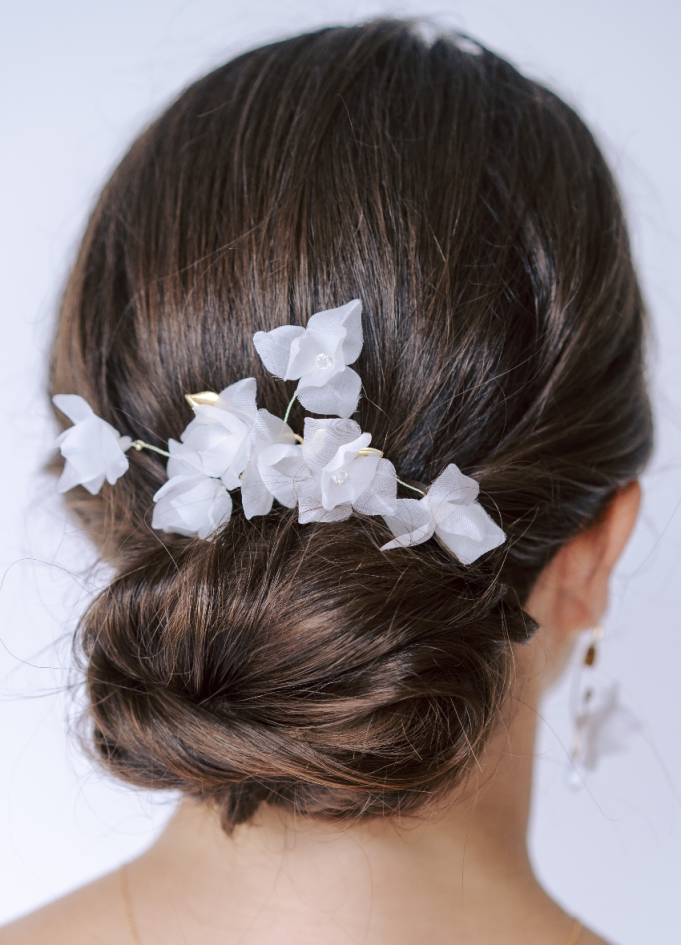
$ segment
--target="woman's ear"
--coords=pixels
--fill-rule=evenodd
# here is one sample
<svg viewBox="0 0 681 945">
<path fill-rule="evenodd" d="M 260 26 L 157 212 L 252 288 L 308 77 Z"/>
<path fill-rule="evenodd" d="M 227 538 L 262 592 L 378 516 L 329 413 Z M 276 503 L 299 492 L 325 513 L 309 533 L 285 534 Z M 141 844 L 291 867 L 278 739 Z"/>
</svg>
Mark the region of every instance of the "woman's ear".
<svg viewBox="0 0 681 945">
<path fill-rule="evenodd" d="M 640 486 L 637 480 L 617 491 L 608 508 L 591 527 L 566 543 L 542 571 L 528 599 L 525 609 L 538 623 L 563 640 L 576 631 L 597 625 L 607 605 L 608 583 L 611 572 L 627 541 L 635 523 L 641 496 Z"/>
</svg>

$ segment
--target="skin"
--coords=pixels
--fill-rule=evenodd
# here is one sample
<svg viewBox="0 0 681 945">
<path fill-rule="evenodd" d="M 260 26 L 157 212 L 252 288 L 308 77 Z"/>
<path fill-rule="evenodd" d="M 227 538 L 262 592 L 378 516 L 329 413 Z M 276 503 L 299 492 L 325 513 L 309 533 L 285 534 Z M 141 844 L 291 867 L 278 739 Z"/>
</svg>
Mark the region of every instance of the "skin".
<svg viewBox="0 0 681 945">
<path fill-rule="evenodd" d="M 141 945 L 388 945 L 529 945 L 567 945 L 575 922 L 545 893 L 534 876 L 526 846 L 538 701 L 567 663 L 577 632 L 597 624 L 606 606 L 609 575 L 633 528 L 640 500 L 638 482 L 619 491 L 606 515 L 594 526 L 566 544 L 543 571 L 526 605 L 541 627 L 529 645 L 517 648 L 513 691 L 497 729 L 464 790 L 444 808 L 411 820 L 372 822 L 341 830 L 329 824 L 285 816 L 273 809 L 261 809 L 254 823 L 237 829 L 231 839 L 224 834 L 213 811 L 185 800 L 158 841 L 128 867 L 130 897 Z M 111 874 L 0 930 L 1 945 L 133 945 L 116 874 Z M 578 944 L 608 943 L 584 928 Z"/>
</svg>

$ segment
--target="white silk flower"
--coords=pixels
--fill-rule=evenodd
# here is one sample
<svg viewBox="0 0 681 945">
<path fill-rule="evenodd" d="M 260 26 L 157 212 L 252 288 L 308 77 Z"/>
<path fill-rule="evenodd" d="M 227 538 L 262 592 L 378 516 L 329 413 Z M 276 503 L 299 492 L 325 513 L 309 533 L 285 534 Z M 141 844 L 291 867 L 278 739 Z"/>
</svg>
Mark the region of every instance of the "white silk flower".
<svg viewBox="0 0 681 945">
<path fill-rule="evenodd" d="M 252 378 L 245 378 L 222 390 L 213 404 L 200 404 L 194 407 L 195 418 L 190 422 L 181 435 L 182 443 L 190 447 L 198 457 L 199 467 L 207 476 L 221 480 L 227 489 L 235 489 L 240 485 L 239 477 L 248 464 L 250 455 L 250 431 L 257 417 L 256 394 L 256 381 Z"/>
<path fill-rule="evenodd" d="M 432 484 L 422 499 L 400 499 L 396 501 L 394 513 L 383 517 L 396 538 L 382 546 L 383 551 L 399 547 L 409 547 L 425 542 L 435 534 L 464 565 L 470 564 L 483 554 L 501 545 L 507 537 L 477 500 L 479 485 L 475 480 L 464 475 L 455 464 L 450 464 Z"/>
<path fill-rule="evenodd" d="M 241 477 L 241 496 L 245 517 L 249 519 L 256 515 L 267 515 L 271 510 L 274 499 L 290 508 L 295 507 L 297 500 L 297 485 L 310 475 L 302 456 L 302 449 L 289 425 L 264 409 L 260 409 L 250 432 L 250 459 Z"/>
<path fill-rule="evenodd" d="M 378 452 L 362 455 L 360 451 L 370 446 L 371 435 L 363 432 L 357 423 L 349 419 L 329 420 L 306 418 L 304 422 L 304 441 L 302 447 L 302 456 L 309 470 L 309 476 L 298 484 L 299 522 L 304 524 L 312 521 L 333 522 L 347 519 L 354 511 L 369 515 L 393 514 L 396 500 L 396 473 L 392 463 L 382 458 Z"/>
<path fill-rule="evenodd" d="M 361 319 L 362 303 L 356 299 L 339 308 L 322 311 L 311 316 L 305 327 L 284 325 L 267 332 L 258 331 L 254 336 L 254 344 L 265 366 L 272 374 L 285 380 L 299 380 L 295 395 L 304 408 L 315 413 L 348 418 L 356 411 L 361 390 L 361 380 L 358 374 L 348 366 L 359 357 L 363 342 Z"/>
<path fill-rule="evenodd" d="M 131 437 L 121 436 L 115 428 L 95 414 L 85 399 L 78 395 L 55 395 L 52 399 L 55 406 L 71 420 L 74 425 L 63 432 L 57 437 L 53 445 L 59 448 L 66 462 L 57 485 L 58 492 L 63 493 L 78 485 L 82 485 L 93 495 L 99 492 L 105 480 L 112 485 L 129 469 L 129 462 L 125 454 L 132 442 Z"/>
<path fill-rule="evenodd" d="M 171 439 L 168 444 L 170 455 L 167 467 L 169 479 L 153 496 L 154 506 L 152 518 L 152 528 L 192 537 L 196 536 L 205 540 L 230 519 L 232 510 L 232 499 L 219 479 L 208 476 L 203 470 L 203 462 L 197 452 L 188 445 Z"/>
</svg>

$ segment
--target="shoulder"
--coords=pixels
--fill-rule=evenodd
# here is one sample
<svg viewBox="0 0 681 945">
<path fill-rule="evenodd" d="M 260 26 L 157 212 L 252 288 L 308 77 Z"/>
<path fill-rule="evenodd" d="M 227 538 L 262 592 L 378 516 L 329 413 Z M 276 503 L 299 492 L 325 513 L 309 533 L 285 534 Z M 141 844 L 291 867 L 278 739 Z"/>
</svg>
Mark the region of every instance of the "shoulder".
<svg viewBox="0 0 681 945">
<path fill-rule="evenodd" d="M 124 910 L 119 891 L 117 874 L 112 873 L 28 915 L 0 928 L 0 945 L 129 945 L 130 939 Z"/>
</svg>

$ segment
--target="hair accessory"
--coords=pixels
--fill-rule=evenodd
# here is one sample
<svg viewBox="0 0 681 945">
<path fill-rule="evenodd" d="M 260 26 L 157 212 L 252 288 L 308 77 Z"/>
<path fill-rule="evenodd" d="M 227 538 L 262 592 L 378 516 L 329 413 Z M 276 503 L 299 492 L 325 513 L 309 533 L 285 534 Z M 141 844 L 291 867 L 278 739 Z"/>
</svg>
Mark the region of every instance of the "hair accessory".
<svg viewBox="0 0 681 945">
<path fill-rule="evenodd" d="M 463 474 L 456 465 L 450 464 L 432 484 L 420 500 L 410 499 L 396 499 L 393 513 L 385 516 L 386 522 L 396 538 L 381 547 L 383 551 L 401 546 L 407 547 L 419 544 L 429 539 L 435 534 L 463 564 L 470 564 L 483 554 L 503 543 L 506 536 L 477 501 L 480 486 L 475 480 Z"/>
<path fill-rule="evenodd" d="M 56 406 L 75 424 L 58 436 L 53 445 L 59 448 L 66 462 L 57 486 L 58 491 L 63 493 L 78 485 L 82 485 L 93 495 L 99 492 L 105 479 L 112 485 L 129 469 L 129 462 L 125 454 L 132 444 L 131 436 L 122 436 L 109 424 L 95 414 L 85 399 L 78 395 L 57 395 L 52 399 Z"/>
<path fill-rule="evenodd" d="M 299 380 L 295 395 L 304 408 L 312 412 L 348 418 L 356 411 L 361 390 L 361 380 L 358 374 L 347 366 L 358 359 L 363 343 L 361 316 L 362 306 L 360 300 L 354 300 L 341 307 L 320 312 L 311 316 L 305 328 L 289 325 L 279 327 L 267 332 L 257 332 L 254 336 L 254 344 L 265 366 L 272 374 L 285 380 Z"/>
<path fill-rule="evenodd" d="M 304 523 L 312 521 L 331 522 L 345 520 L 355 511 L 370 515 L 387 515 L 393 512 L 396 500 L 397 478 L 393 464 L 382 458 L 382 452 L 369 447 L 371 435 L 363 432 L 356 422 L 348 419 L 328 420 L 305 418 L 302 456 L 309 473 L 299 484 L 299 522 Z"/>
<path fill-rule="evenodd" d="M 58 487 L 63 492 L 81 483 L 96 495 L 105 479 L 113 485 L 128 468 L 127 449 L 149 449 L 167 457 L 168 481 L 155 493 L 152 528 L 207 539 L 230 520 L 233 506 L 230 492 L 239 488 L 246 519 L 270 513 L 274 500 L 289 508 L 298 507 L 298 522 L 338 522 L 356 513 L 383 517 L 395 536 L 382 550 L 418 545 L 435 535 L 466 565 L 504 542 L 506 535 L 478 502 L 479 484 L 451 463 L 425 492 L 399 479 L 392 463 L 371 445 L 371 436 L 349 417 L 357 408 L 361 387 L 359 375 L 348 366 L 358 358 L 362 348 L 361 301 L 354 300 L 344 306 L 312 315 L 305 328 L 289 325 L 254 334 L 254 345 L 269 372 L 286 380 L 299 380 L 283 420 L 256 405 L 256 379 L 245 378 L 217 393 L 209 391 L 185 395 L 195 415 L 177 440 L 169 439 L 167 451 L 121 434 L 94 413 L 85 400 L 77 395 L 56 395 L 52 400 L 75 424 L 56 440 L 67 462 Z M 303 438 L 286 423 L 296 398 L 308 410 L 333 416 L 329 419 L 305 417 Z M 420 499 L 397 499 L 397 483 L 420 494 Z"/>
<path fill-rule="evenodd" d="M 576 790 L 584 784 L 584 774 L 595 769 L 604 755 L 625 750 L 630 737 L 642 729 L 642 725 L 621 702 L 618 682 L 612 682 L 598 685 L 594 677 L 598 654 L 598 646 L 603 636 L 603 628 L 598 625 L 592 629 L 590 639 L 582 659 L 573 696 L 573 736 L 570 751 L 570 767 L 568 771 L 568 786 Z"/>
</svg>

